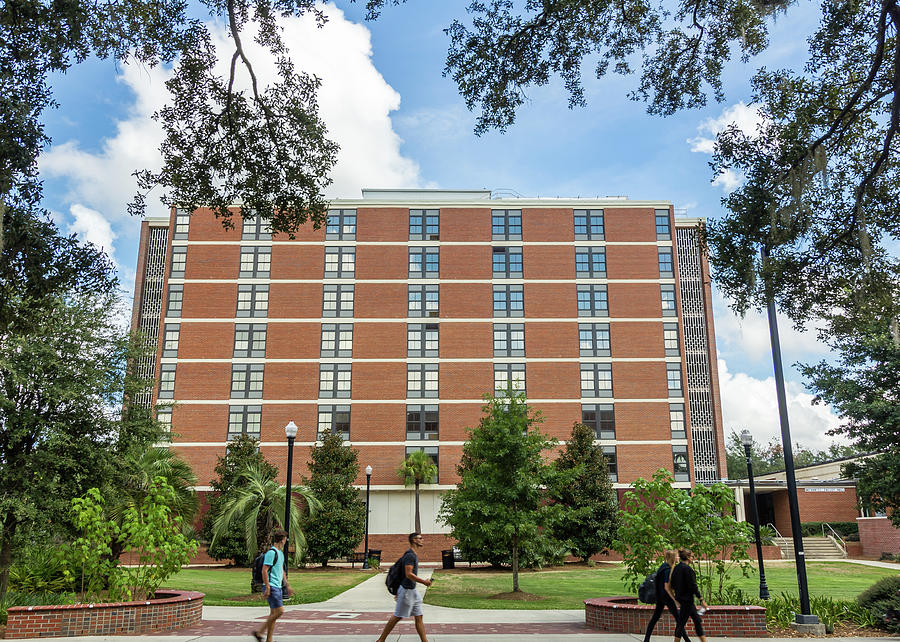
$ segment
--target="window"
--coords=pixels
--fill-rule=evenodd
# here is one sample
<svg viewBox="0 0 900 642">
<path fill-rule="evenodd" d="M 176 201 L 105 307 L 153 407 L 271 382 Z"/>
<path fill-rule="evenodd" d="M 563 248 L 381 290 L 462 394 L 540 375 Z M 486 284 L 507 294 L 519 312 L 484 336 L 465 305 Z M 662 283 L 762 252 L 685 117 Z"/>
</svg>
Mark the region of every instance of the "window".
<svg viewBox="0 0 900 642">
<path fill-rule="evenodd" d="M 321 331 L 321 357 L 328 358 L 340 357 L 341 358 L 348 358 L 352 356 L 353 333 L 353 324 L 323 324 Z"/>
<path fill-rule="evenodd" d="M 663 284 L 661 287 L 662 316 L 677 316 L 675 290 L 675 286 L 671 284 Z"/>
<path fill-rule="evenodd" d="M 168 291 L 166 316 L 171 317 L 181 317 L 183 306 L 183 285 L 168 285 Z"/>
<path fill-rule="evenodd" d="M 578 328 L 579 334 L 579 348 L 581 356 L 610 356 L 610 326 L 606 323 L 597 323 L 595 324 L 579 324 Z"/>
<path fill-rule="evenodd" d="M 157 409 L 156 415 L 156 419 L 162 426 L 164 432 L 169 433 L 171 432 L 172 422 L 172 406 L 166 406 Z"/>
<path fill-rule="evenodd" d="M 608 469 L 610 478 L 613 482 L 618 481 L 617 472 L 617 461 L 616 446 L 603 446 L 602 449 L 604 457 L 608 464 Z"/>
<path fill-rule="evenodd" d="M 408 364 L 407 369 L 407 398 L 438 398 L 438 364 Z"/>
<path fill-rule="evenodd" d="M 355 273 L 355 248 L 351 247 L 325 247 L 325 259 L 324 278 L 353 278 Z"/>
<path fill-rule="evenodd" d="M 344 440 L 350 440 L 350 411 L 351 409 L 349 405 L 322 405 L 318 407 L 317 440 L 323 439 L 325 435 L 330 432 L 339 435 Z"/>
<path fill-rule="evenodd" d="M 439 354 L 439 328 L 438 324 L 408 324 L 407 333 L 407 349 L 408 357 L 437 357 Z"/>
<path fill-rule="evenodd" d="M 657 240 L 671 240 L 671 232 L 669 214 L 669 210 L 663 209 L 657 209 L 655 212 L 655 219 Z"/>
<path fill-rule="evenodd" d="M 163 347 L 162 356 L 165 357 L 176 357 L 178 352 L 180 329 L 180 324 L 165 324 L 164 329 Z"/>
<path fill-rule="evenodd" d="M 606 263 L 605 248 L 599 247 L 576 247 L 575 251 L 576 267 L 576 276 L 579 278 L 606 278 Z"/>
<path fill-rule="evenodd" d="M 270 221 L 262 218 L 261 216 L 249 212 L 243 217 L 242 233 L 241 240 L 272 240 L 271 226 Z"/>
<path fill-rule="evenodd" d="M 237 317 L 266 317 L 268 312 L 269 285 L 247 285 L 238 285 Z"/>
<path fill-rule="evenodd" d="M 522 248 L 500 247 L 494 247 L 492 256 L 493 272 L 494 278 L 522 278 L 523 273 Z"/>
<path fill-rule="evenodd" d="M 658 250 L 658 258 L 660 277 L 663 278 L 672 278 L 674 275 L 673 256 L 671 247 L 660 247 Z"/>
<path fill-rule="evenodd" d="M 176 375 L 176 364 L 162 364 L 160 367 L 160 378 L 158 398 L 161 399 L 170 399 L 174 398 L 174 391 Z"/>
<path fill-rule="evenodd" d="M 235 324 L 235 331 L 233 358 L 265 358 L 266 346 L 267 326 L 264 324 Z"/>
<path fill-rule="evenodd" d="M 407 416 L 407 427 L 406 440 L 438 440 L 438 405 L 408 405 L 406 410 Z"/>
<path fill-rule="evenodd" d="M 240 265 L 239 278 L 269 278 L 270 274 L 271 258 L 271 247 L 241 247 L 240 256 Z"/>
<path fill-rule="evenodd" d="M 522 240 L 522 219 L 521 210 L 504 210 L 494 209 L 492 212 L 492 239 L 497 240 Z"/>
<path fill-rule="evenodd" d="M 439 450 L 437 446 L 407 446 L 405 450 L 405 455 L 408 456 L 413 452 L 418 451 L 424 451 L 431 459 L 435 466 L 436 471 L 434 477 L 425 483 L 438 483 L 439 473 Z"/>
<path fill-rule="evenodd" d="M 234 439 L 243 434 L 259 439 L 261 424 L 261 406 L 257 405 L 248 405 L 244 406 L 229 406 L 229 417 L 227 437 L 229 441 Z"/>
<path fill-rule="evenodd" d="M 426 317 L 437 318 L 439 315 L 439 285 L 408 285 L 408 315 L 411 317 Z"/>
<path fill-rule="evenodd" d="M 577 288 L 577 304 L 579 316 L 600 316 L 604 317 L 609 316 L 607 285 L 579 285 Z"/>
<path fill-rule="evenodd" d="M 670 397 L 678 397 L 683 396 L 682 382 L 681 363 L 667 363 L 667 381 L 668 393 Z"/>
<path fill-rule="evenodd" d="M 494 324 L 493 329 L 493 335 L 494 357 L 503 357 L 524 356 L 525 352 L 524 335 L 524 324 Z"/>
<path fill-rule="evenodd" d="M 524 363 L 504 363 L 500 364 L 494 364 L 494 382 L 495 394 L 499 395 L 506 392 L 511 383 L 512 390 L 519 392 L 524 392 L 526 383 Z"/>
<path fill-rule="evenodd" d="M 426 210 L 420 209 L 416 210 L 411 209 L 409 212 L 409 240 L 439 240 L 439 210 L 434 209 Z"/>
<path fill-rule="evenodd" d="M 328 211 L 326 222 L 326 240 L 355 240 L 357 218 L 355 209 L 334 209 Z"/>
<path fill-rule="evenodd" d="M 689 471 L 687 450 L 687 446 L 683 445 L 673 445 L 672 449 L 673 455 L 673 471 L 675 481 L 689 481 Z"/>
<path fill-rule="evenodd" d="M 231 398 L 243 398 L 258 399 L 262 398 L 263 386 L 264 364 L 232 364 L 231 393 Z"/>
<path fill-rule="evenodd" d="M 323 317 L 352 317 L 354 306 L 354 285 L 350 284 L 330 285 L 327 284 L 323 286 Z"/>
<path fill-rule="evenodd" d="M 184 240 L 188 239 L 190 216 L 189 212 L 182 210 L 176 210 L 175 217 L 175 222 L 173 236 L 173 240 Z"/>
<path fill-rule="evenodd" d="M 574 212 L 574 231 L 576 240 L 600 240 L 604 239 L 604 214 L 603 210 L 580 210 L 576 209 Z"/>
<path fill-rule="evenodd" d="M 665 352 L 667 356 L 679 356 L 680 352 L 678 332 L 678 327 L 677 323 L 663 323 Z"/>
<path fill-rule="evenodd" d="M 184 275 L 186 262 L 187 246 L 174 246 L 172 249 L 172 256 L 170 270 L 170 278 L 184 278 Z"/>
<path fill-rule="evenodd" d="M 351 395 L 351 364 L 320 364 L 319 387 L 319 396 L 323 398 L 349 398 Z"/>
<path fill-rule="evenodd" d="M 493 315 L 499 317 L 519 317 L 524 316 L 524 291 L 522 285 L 493 285 Z"/>
<path fill-rule="evenodd" d="M 615 439 L 615 425 L 614 406 L 611 404 L 598 404 L 594 405 L 582 405 L 582 423 L 587 426 L 593 428 L 596 438 L 606 440 Z"/>
<path fill-rule="evenodd" d="M 596 363 L 592 364 L 581 364 L 581 391 L 582 397 L 612 397 L 612 377 L 611 364 L 607 363 Z"/>
<path fill-rule="evenodd" d="M 438 278 L 439 274 L 439 248 L 435 247 L 409 247 L 409 278 Z"/>
<path fill-rule="evenodd" d="M 669 404 L 669 413 L 671 436 L 674 439 L 686 439 L 685 409 L 684 404 Z"/>
</svg>

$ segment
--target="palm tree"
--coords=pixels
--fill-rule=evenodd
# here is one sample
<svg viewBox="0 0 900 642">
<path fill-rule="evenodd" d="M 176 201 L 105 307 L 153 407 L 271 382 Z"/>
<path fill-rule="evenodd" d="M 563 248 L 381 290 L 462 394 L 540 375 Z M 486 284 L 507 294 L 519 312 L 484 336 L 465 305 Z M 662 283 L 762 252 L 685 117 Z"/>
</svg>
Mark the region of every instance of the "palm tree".
<svg viewBox="0 0 900 642">
<path fill-rule="evenodd" d="M 248 556 L 251 560 L 256 556 L 259 549 L 258 532 L 269 533 L 276 527 L 284 528 L 284 519 L 286 488 L 272 479 L 257 465 L 251 465 L 240 474 L 241 487 L 236 489 L 226 497 L 221 506 L 221 511 L 213 524 L 211 543 L 215 544 L 218 538 L 227 536 L 234 523 L 240 526 L 246 541 Z M 306 548 L 306 539 L 301 526 L 301 514 L 304 509 L 313 515 L 321 507 L 320 503 L 306 486 L 292 486 L 292 492 L 300 495 L 304 501 L 301 506 L 292 495 L 291 506 L 289 536 L 294 549 L 294 563 L 299 563 Z"/>
<path fill-rule="evenodd" d="M 415 532 L 421 532 L 420 513 L 420 483 L 432 483 L 437 473 L 437 468 L 430 456 L 423 451 L 417 450 L 410 453 L 398 469 L 398 475 L 403 478 L 405 486 L 415 485 Z"/>
</svg>

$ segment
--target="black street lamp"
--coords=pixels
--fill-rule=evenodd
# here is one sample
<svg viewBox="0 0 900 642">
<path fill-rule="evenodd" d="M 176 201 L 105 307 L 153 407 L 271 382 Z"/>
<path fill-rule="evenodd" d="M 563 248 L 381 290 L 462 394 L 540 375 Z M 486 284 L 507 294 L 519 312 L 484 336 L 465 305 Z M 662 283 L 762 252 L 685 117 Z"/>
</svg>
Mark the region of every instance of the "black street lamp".
<svg viewBox="0 0 900 642">
<path fill-rule="evenodd" d="M 369 534 L 369 520 L 370 482 L 373 469 L 369 464 L 365 470 L 367 479 L 366 486 L 366 500 L 365 504 L 366 508 L 365 531 L 365 552 L 363 565 L 362 569 L 369 569 L 369 546 L 368 542 Z"/>
<path fill-rule="evenodd" d="M 290 519 L 291 497 L 292 465 L 294 441 L 298 431 L 298 427 L 292 420 L 285 427 L 285 432 L 288 442 L 288 449 L 287 472 L 286 489 L 285 506 L 284 529 L 286 533 L 286 538 L 284 550 L 285 556 L 284 573 L 287 574 L 287 557 L 290 541 Z"/>
<path fill-rule="evenodd" d="M 757 508 L 754 479 L 752 467 L 751 454 L 752 437 L 750 431 L 745 429 L 741 431 L 740 440 L 744 447 L 747 467 L 750 491 L 750 502 L 759 568 L 760 583 L 759 594 L 760 599 L 764 600 L 768 600 L 770 596 L 765 577 L 760 530 L 759 518 Z"/>
</svg>

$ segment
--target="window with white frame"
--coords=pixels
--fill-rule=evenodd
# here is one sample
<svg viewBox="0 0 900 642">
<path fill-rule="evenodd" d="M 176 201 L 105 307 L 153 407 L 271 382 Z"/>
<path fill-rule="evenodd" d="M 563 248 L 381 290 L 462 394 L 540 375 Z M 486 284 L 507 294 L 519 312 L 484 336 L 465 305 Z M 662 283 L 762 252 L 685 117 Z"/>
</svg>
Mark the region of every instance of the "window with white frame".
<svg viewBox="0 0 900 642">
<path fill-rule="evenodd" d="M 233 358 L 264 358 L 266 352 L 267 324 L 236 324 L 235 329 Z"/>
<path fill-rule="evenodd" d="M 319 385 L 319 397 L 324 398 L 350 398 L 351 394 L 351 364 L 324 364 L 320 364 Z"/>
<path fill-rule="evenodd" d="M 179 284 L 180 285 L 169 285 L 168 289 L 166 315 L 168 317 L 181 317 L 183 308 L 183 290 L 184 286 Z"/>
<path fill-rule="evenodd" d="M 437 357 L 439 354 L 439 324 L 408 324 L 407 329 L 407 353 L 408 357 Z"/>
<path fill-rule="evenodd" d="M 672 439 L 686 439 L 686 429 L 685 406 L 681 403 L 669 404 L 669 415 L 671 435 Z"/>
<path fill-rule="evenodd" d="M 172 406 L 157 407 L 156 416 L 156 420 L 161 424 L 162 428 L 165 433 L 171 433 L 172 425 Z"/>
<path fill-rule="evenodd" d="M 355 247 L 325 247 L 325 257 L 324 278 L 353 278 L 355 274 Z"/>
<path fill-rule="evenodd" d="M 615 417 L 613 404 L 584 404 L 582 407 L 582 423 L 594 430 L 596 439 L 607 440 L 615 439 Z"/>
<path fill-rule="evenodd" d="M 439 210 L 435 209 L 411 209 L 409 212 L 409 240 L 439 240 Z"/>
<path fill-rule="evenodd" d="M 507 392 L 510 387 L 516 392 L 525 392 L 526 380 L 525 363 L 494 363 L 494 387 L 496 396 Z"/>
<path fill-rule="evenodd" d="M 354 308 L 354 284 L 339 284 L 333 285 L 325 284 L 323 287 L 323 317 L 352 317 Z"/>
<path fill-rule="evenodd" d="M 667 356 L 679 356 L 680 352 L 678 331 L 678 327 L 677 323 L 663 323 L 664 337 L 664 342 L 665 352 Z"/>
<path fill-rule="evenodd" d="M 576 209 L 574 212 L 574 231 L 576 240 L 602 240 L 605 238 L 604 221 L 604 214 L 603 210 L 592 210 Z"/>
<path fill-rule="evenodd" d="M 591 397 L 613 397 L 612 382 L 612 367 L 610 363 L 598 363 L 586 364 L 582 363 L 580 367 L 581 381 L 581 395 L 586 398 Z"/>
<path fill-rule="evenodd" d="M 577 285 L 577 307 L 579 316 L 598 316 L 605 317 L 609 316 L 608 292 L 606 285 Z"/>
<path fill-rule="evenodd" d="M 655 212 L 655 221 L 657 240 L 671 240 L 671 232 L 669 210 L 663 209 L 657 209 Z"/>
<path fill-rule="evenodd" d="M 495 357 L 504 357 L 525 356 L 524 328 L 524 324 L 508 324 L 500 323 L 493 325 L 493 351 Z"/>
<path fill-rule="evenodd" d="M 161 364 L 160 369 L 160 377 L 158 399 L 170 399 L 174 398 L 174 392 L 176 376 L 176 364 Z"/>
<path fill-rule="evenodd" d="M 176 210 L 175 217 L 175 223 L 173 233 L 173 240 L 184 240 L 188 239 L 189 233 L 190 213 L 184 210 Z"/>
<path fill-rule="evenodd" d="M 579 348 L 581 356 L 610 356 L 610 325 L 607 323 L 595 323 L 591 324 L 578 324 L 579 340 Z"/>
<path fill-rule="evenodd" d="M 352 356 L 353 338 L 353 324 L 323 324 L 321 330 L 321 347 L 320 356 L 326 358 L 348 358 Z"/>
<path fill-rule="evenodd" d="M 246 435 L 254 438 L 258 440 L 260 436 L 261 426 L 261 405 L 234 405 L 229 407 L 229 416 L 227 436 L 227 440 L 232 440 L 242 435 Z"/>
<path fill-rule="evenodd" d="M 329 433 L 333 433 L 338 435 L 347 442 L 350 438 L 350 421 L 351 407 L 348 405 L 319 405 L 318 409 L 317 440 L 321 440 Z"/>
<path fill-rule="evenodd" d="M 601 247 L 575 247 L 576 273 L 576 277 L 581 278 L 606 278 L 606 257 L 605 248 Z"/>
<path fill-rule="evenodd" d="M 524 289 L 523 285 L 493 285 L 493 315 L 496 317 L 519 317 L 524 316 Z"/>
<path fill-rule="evenodd" d="M 184 278 L 185 274 L 186 258 L 188 248 L 185 246 L 174 246 L 172 249 L 172 254 L 170 270 L 170 278 Z"/>
<path fill-rule="evenodd" d="M 269 293 L 269 286 L 260 284 L 242 284 L 238 286 L 238 292 L 236 316 L 241 317 L 261 318 L 266 317 L 268 313 Z"/>
<path fill-rule="evenodd" d="M 408 253 L 409 259 L 408 274 L 409 278 L 439 278 L 439 247 L 410 247 Z"/>
<path fill-rule="evenodd" d="M 689 469 L 687 445 L 672 445 L 673 461 L 673 471 L 675 481 L 689 481 Z"/>
<path fill-rule="evenodd" d="M 407 405 L 407 427 L 406 440 L 437 440 L 439 433 L 439 413 L 437 405 Z"/>
<path fill-rule="evenodd" d="M 608 470 L 611 481 L 618 481 L 617 470 L 617 457 L 616 446 L 603 446 L 602 449 L 603 455 L 607 462 L 608 466 Z"/>
<path fill-rule="evenodd" d="M 662 278 L 672 278 L 674 275 L 674 269 L 672 247 L 658 247 L 658 260 L 660 276 Z"/>
<path fill-rule="evenodd" d="M 438 398 L 438 393 L 439 369 L 437 364 L 407 364 L 407 398 Z"/>
<path fill-rule="evenodd" d="M 353 209 L 333 209 L 328 211 L 326 221 L 326 240 L 355 240 L 357 221 L 357 212 Z"/>
<path fill-rule="evenodd" d="M 661 296 L 662 316 L 677 316 L 675 288 L 674 284 L 661 284 Z"/>
<path fill-rule="evenodd" d="M 494 209 L 492 212 L 492 240 L 522 240 L 522 214 L 521 210 L 516 210 Z"/>
<path fill-rule="evenodd" d="M 241 247 L 240 254 L 240 263 L 239 278 L 269 278 L 271 265 L 271 247 Z"/>
<path fill-rule="evenodd" d="M 522 247 L 492 247 L 492 266 L 494 278 L 522 278 L 523 274 Z"/>
<path fill-rule="evenodd" d="M 180 334 L 180 324 L 170 324 L 166 323 L 164 327 L 163 348 L 162 357 L 177 357 Z"/>
<path fill-rule="evenodd" d="M 408 317 L 426 317 L 437 318 L 439 315 L 439 285 L 414 285 L 410 284 L 408 287 Z"/>
<path fill-rule="evenodd" d="M 235 398 L 258 399 L 262 398 L 264 373 L 264 364 L 232 364 L 231 391 L 231 398 Z"/>
<path fill-rule="evenodd" d="M 407 446 L 405 449 L 405 456 L 408 457 L 412 452 L 419 451 L 423 451 L 428 455 L 435 467 L 435 476 L 424 483 L 430 483 L 434 484 L 438 483 L 439 477 L 439 448 L 436 446 Z"/>
<path fill-rule="evenodd" d="M 266 241 L 272 239 L 271 225 L 269 220 L 264 219 L 260 216 L 249 212 L 243 217 L 242 233 L 241 240 L 251 240 Z"/>
<path fill-rule="evenodd" d="M 682 378 L 681 363 L 667 363 L 667 372 L 666 370 L 668 393 L 670 397 L 679 397 L 683 396 Z"/>
</svg>

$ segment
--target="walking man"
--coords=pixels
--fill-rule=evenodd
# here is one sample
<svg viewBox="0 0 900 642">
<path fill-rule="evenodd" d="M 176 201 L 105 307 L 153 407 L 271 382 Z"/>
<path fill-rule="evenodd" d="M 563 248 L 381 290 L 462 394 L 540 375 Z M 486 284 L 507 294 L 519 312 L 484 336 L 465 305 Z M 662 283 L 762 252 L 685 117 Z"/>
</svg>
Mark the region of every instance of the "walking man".
<svg viewBox="0 0 900 642">
<path fill-rule="evenodd" d="M 671 571 L 670 584 L 678 604 L 678 618 L 674 636 L 675 642 L 685 633 L 685 628 L 688 617 L 692 620 L 697 634 L 702 642 L 707 642 L 699 613 L 694 602 L 694 596 L 698 597 L 705 611 L 707 607 L 698 588 L 695 571 L 690 567 L 693 557 L 692 551 L 680 549 L 678 553 L 681 562 Z"/>
<path fill-rule="evenodd" d="M 678 610 L 670 583 L 670 572 L 677 562 L 677 551 L 669 549 L 664 552 L 664 562 L 659 568 L 654 579 L 656 602 L 655 609 L 645 633 L 644 642 L 650 642 L 653 631 L 665 608 L 671 612 L 677 626 L 678 620 Z M 685 633 L 683 637 L 685 642 L 691 642 Z M 678 642 L 679 638 L 674 641 Z"/>
<path fill-rule="evenodd" d="M 279 529 L 272 532 L 272 548 L 266 552 L 263 563 L 262 574 L 264 586 L 264 594 L 270 607 L 270 614 L 260 630 L 253 630 L 252 634 L 257 642 L 262 642 L 264 632 L 266 642 L 272 642 L 275 623 L 284 612 L 283 603 L 283 597 L 290 594 L 290 588 L 284 576 L 284 549 L 286 542 L 286 532 Z"/>
<path fill-rule="evenodd" d="M 418 577 L 418 559 L 416 551 L 424 545 L 424 538 L 419 532 L 409 534 L 410 549 L 403 555 L 402 564 L 404 571 L 404 577 L 397 592 L 394 614 L 388 620 L 377 642 L 386 642 L 387 637 L 399 620 L 405 617 L 413 616 L 416 630 L 422 642 L 427 642 L 423 620 L 422 597 L 416 589 L 416 583 L 421 583 L 427 587 L 432 585 L 431 580 Z"/>
</svg>

